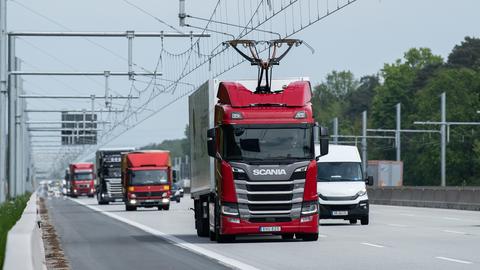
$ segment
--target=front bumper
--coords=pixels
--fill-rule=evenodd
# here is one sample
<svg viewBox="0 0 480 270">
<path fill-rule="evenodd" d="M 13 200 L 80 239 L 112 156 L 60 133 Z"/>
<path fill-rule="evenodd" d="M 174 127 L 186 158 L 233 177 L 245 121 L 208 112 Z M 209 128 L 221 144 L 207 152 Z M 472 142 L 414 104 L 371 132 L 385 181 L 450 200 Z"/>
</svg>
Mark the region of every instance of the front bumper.
<svg viewBox="0 0 480 270">
<path fill-rule="evenodd" d="M 329 204 L 320 204 L 320 219 L 359 219 L 368 216 L 369 212 L 369 204 L 368 200 L 363 200 L 356 204 L 337 205 Z M 345 215 L 334 215 L 335 211 L 342 212 L 346 211 L 348 213 Z"/>
<path fill-rule="evenodd" d="M 74 188 L 74 190 L 72 190 L 71 194 L 76 195 L 78 196 L 83 195 L 93 196 L 95 193 L 95 189 L 87 188 Z M 76 192 L 73 191 L 76 190 Z"/>
<path fill-rule="evenodd" d="M 129 199 L 127 203 L 127 204 L 131 206 L 144 207 L 149 207 L 162 206 L 169 205 L 170 203 L 170 198 L 143 198 L 141 199 Z"/>
<path fill-rule="evenodd" d="M 318 214 L 313 214 L 315 215 L 310 215 L 311 219 L 305 222 L 301 222 L 301 219 L 297 219 L 287 222 L 251 222 L 247 220 L 228 216 L 222 216 L 221 221 L 221 234 L 231 235 L 266 234 L 274 234 L 297 233 L 307 233 L 309 234 L 318 233 Z M 260 227 L 279 227 L 281 231 L 265 232 L 261 231 Z M 232 222 L 232 218 L 237 219 L 238 223 L 236 222 Z"/>
</svg>

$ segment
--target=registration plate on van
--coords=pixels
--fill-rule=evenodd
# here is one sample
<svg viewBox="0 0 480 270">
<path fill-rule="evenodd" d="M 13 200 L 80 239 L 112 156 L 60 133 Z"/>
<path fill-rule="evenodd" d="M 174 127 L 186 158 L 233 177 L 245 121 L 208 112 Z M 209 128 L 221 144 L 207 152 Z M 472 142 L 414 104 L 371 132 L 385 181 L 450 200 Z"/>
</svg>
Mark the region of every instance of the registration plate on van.
<svg viewBox="0 0 480 270">
<path fill-rule="evenodd" d="M 260 227 L 260 232 L 279 232 L 281 231 L 281 227 L 279 226 L 270 226 L 268 227 Z"/>
<path fill-rule="evenodd" d="M 335 216 L 346 216 L 348 215 L 348 211 L 332 211 L 332 215 Z"/>
</svg>

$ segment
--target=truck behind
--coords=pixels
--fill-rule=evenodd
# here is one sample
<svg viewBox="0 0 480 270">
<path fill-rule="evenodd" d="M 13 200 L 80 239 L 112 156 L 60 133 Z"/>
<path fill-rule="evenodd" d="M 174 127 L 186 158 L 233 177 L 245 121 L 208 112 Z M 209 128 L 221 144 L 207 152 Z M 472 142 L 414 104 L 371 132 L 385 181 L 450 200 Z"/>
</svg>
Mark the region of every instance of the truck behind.
<svg viewBox="0 0 480 270">
<path fill-rule="evenodd" d="M 96 166 L 98 183 L 96 189 L 98 204 L 107 204 L 110 202 L 123 201 L 123 196 L 121 178 L 121 155 L 135 150 L 133 148 L 105 148 L 97 150 L 96 154 Z"/>
<path fill-rule="evenodd" d="M 77 197 L 82 195 L 86 195 L 89 197 L 93 197 L 95 193 L 95 184 L 94 163 L 74 163 L 69 165 L 69 189 L 68 193 L 73 197 Z"/>
<path fill-rule="evenodd" d="M 160 210 L 169 210 L 170 202 L 172 179 L 172 169 L 170 155 L 169 151 L 152 150 L 150 151 L 138 151 L 122 154 L 121 179 L 122 177 L 123 194 L 126 211 L 135 211 L 139 207 L 156 207 Z"/>
</svg>

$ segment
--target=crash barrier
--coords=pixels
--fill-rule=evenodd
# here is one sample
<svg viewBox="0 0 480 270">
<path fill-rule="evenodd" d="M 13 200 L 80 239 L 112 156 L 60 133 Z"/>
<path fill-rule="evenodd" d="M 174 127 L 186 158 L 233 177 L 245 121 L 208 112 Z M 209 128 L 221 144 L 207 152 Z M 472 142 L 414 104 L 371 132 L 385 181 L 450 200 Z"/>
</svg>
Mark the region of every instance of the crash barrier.
<svg viewBox="0 0 480 270">
<path fill-rule="evenodd" d="M 368 194 L 370 202 L 376 204 L 424 207 L 454 209 L 469 210 L 480 211 L 480 187 L 406 187 L 372 187 L 368 189 Z"/>
<path fill-rule="evenodd" d="M 4 266 L 3 270 L 15 270 L 22 269 L 26 270 L 35 269 L 46 269 L 43 241 L 38 223 L 37 202 L 37 197 L 35 193 L 33 193 L 29 200 L 23 213 L 20 219 L 9 232 L 7 238 Z"/>
</svg>

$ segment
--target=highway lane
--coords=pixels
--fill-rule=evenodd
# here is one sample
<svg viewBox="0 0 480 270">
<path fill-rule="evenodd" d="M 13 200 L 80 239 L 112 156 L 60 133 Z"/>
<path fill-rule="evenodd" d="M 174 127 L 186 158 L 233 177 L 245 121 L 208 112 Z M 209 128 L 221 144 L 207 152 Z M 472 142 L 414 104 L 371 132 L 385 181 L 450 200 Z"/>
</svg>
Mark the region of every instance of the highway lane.
<svg viewBox="0 0 480 270">
<path fill-rule="evenodd" d="M 125 212 L 122 204 L 102 206 L 97 205 L 95 199 L 81 198 L 73 200 L 85 205 L 93 210 L 121 221 L 131 223 L 141 229 L 168 239 L 196 252 L 218 259 L 227 261 L 230 265 L 242 268 L 273 269 L 416 269 L 480 269 L 480 255 L 477 250 L 480 243 L 480 212 L 437 209 L 372 205 L 369 226 L 351 225 L 344 221 L 322 220 L 320 230 L 321 236 L 318 242 L 305 242 L 294 240 L 286 242 L 275 236 L 259 237 L 242 237 L 236 243 L 226 244 L 217 244 L 205 238 L 198 238 L 195 233 L 192 208 L 193 202 L 188 198 L 184 198 L 180 204 L 173 203 L 170 211 L 159 211 L 144 209 L 134 212 Z M 63 203 L 75 210 L 69 199 L 66 203 L 60 200 L 53 204 L 54 208 Z M 202 269 L 195 267 L 191 269 Z"/>
<path fill-rule="evenodd" d="M 139 269 L 229 269 L 218 262 L 204 256 L 193 253 L 173 245 L 161 238 L 157 237 L 131 226 L 86 208 L 70 200 L 54 199 L 48 201 L 49 212 L 61 241 L 63 248 L 73 270 L 104 269 L 128 270 Z"/>
</svg>

